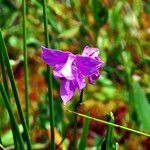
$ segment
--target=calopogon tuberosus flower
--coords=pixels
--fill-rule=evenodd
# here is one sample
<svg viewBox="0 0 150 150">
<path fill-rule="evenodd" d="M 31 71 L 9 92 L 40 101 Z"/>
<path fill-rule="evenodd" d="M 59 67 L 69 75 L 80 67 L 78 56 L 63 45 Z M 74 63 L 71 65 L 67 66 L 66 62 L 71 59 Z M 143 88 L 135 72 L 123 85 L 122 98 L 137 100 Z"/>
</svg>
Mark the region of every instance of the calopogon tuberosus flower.
<svg viewBox="0 0 150 150">
<path fill-rule="evenodd" d="M 77 87 L 79 91 L 81 94 L 81 91 L 86 85 L 85 77 L 88 77 L 88 80 L 90 84 L 94 84 L 94 80 L 98 79 L 100 76 L 99 69 L 102 67 L 103 63 L 100 59 L 99 53 L 100 53 L 99 49 L 97 48 L 92 48 L 88 46 L 85 46 L 85 47 L 82 54 L 80 55 L 76 55 L 72 53 L 71 52 L 58 50 L 50 49 L 43 47 L 42 48 L 42 54 L 41 52 L 42 57 L 46 64 L 47 64 L 52 67 L 53 67 L 55 80 L 56 79 L 61 80 L 60 95 L 65 105 L 71 98 L 72 98 Z"/>
</svg>

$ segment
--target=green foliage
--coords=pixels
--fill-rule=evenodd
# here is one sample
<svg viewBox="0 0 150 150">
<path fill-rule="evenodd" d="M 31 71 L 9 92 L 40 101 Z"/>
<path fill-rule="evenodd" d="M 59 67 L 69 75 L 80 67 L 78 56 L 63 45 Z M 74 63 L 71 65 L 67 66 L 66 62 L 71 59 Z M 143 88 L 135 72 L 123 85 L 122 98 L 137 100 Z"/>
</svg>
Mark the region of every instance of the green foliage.
<svg viewBox="0 0 150 150">
<path fill-rule="evenodd" d="M 91 0 L 91 4 L 94 18 L 96 22 L 96 25 L 97 27 L 101 26 L 106 23 L 108 16 L 108 12 L 107 8 L 105 8 L 103 7 L 101 2 L 98 0 Z"/>
<path fill-rule="evenodd" d="M 149 117 L 150 111 L 150 105 L 147 98 L 146 97 L 144 92 L 139 83 L 135 82 L 133 85 L 134 97 L 133 99 L 134 103 L 134 107 L 137 117 L 139 121 L 142 125 L 144 129 L 150 133 L 150 121 Z"/>
<path fill-rule="evenodd" d="M 92 103 L 96 102 L 94 106 L 94 111 L 98 109 L 97 101 L 99 105 L 104 104 L 111 103 L 110 107 L 102 108 L 94 113 L 94 115 L 100 116 L 105 114 L 112 107 L 113 111 L 119 112 L 117 117 L 120 117 L 124 112 L 124 116 L 118 121 L 124 125 L 134 127 L 142 131 L 146 131 L 150 132 L 150 124 L 149 119 L 150 109 L 149 105 L 150 91 L 149 92 L 150 84 L 150 57 L 149 48 L 150 50 L 149 37 L 150 32 L 149 29 L 150 0 L 135 0 L 131 1 L 119 0 L 112 1 L 90 0 L 65 0 L 61 1 L 47 0 L 47 4 L 48 30 L 47 34 L 50 39 L 48 42 L 52 48 L 68 50 L 74 53 L 82 53 L 81 51 L 86 44 L 100 49 L 100 59 L 104 62 L 104 66 L 101 71 L 101 78 L 97 80 L 95 85 L 87 85 L 83 95 L 85 95 L 83 104 L 85 108 L 81 106 L 81 111 L 93 111 L 91 108 Z M 22 5 L 20 0 L 13 1 L 11 0 L 0 0 L 0 26 L 2 29 L 6 45 L 8 49 L 8 53 L 11 59 L 7 60 L 13 68 L 13 71 L 20 75 L 21 70 L 20 68 L 21 64 L 19 63 L 22 56 L 22 14 L 21 16 Z M 44 31 L 42 1 L 38 0 L 27 1 L 27 44 L 29 52 L 29 69 L 31 66 L 31 72 L 29 78 L 29 92 L 36 90 L 30 84 L 32 85 L 32 80 L 35 73 L 33 72 L 36 62 L 39 66 L 34 70 L 44 68 L 40 56 L 40 50 L 44 43 Z M 65 137 L 66 128 L 68 132 L 72 129 L 72 115 L 69 116 L 65 111 L 60 98 L 58 94 L 60 86 L 59 82 L 54 79 L 53 80 L 54 101 L 56 129 L 62 138 L 64 135 L 66 141 L 61 145 L 66 145 L 59 148 L 70 148 L 68 143 L 72 143 L 71 139 L 66 136 Z M 35 101 L 31 101 L 31 106 L 33 109 L 30 115 L 36 120 L 33 124 L 34 127 L 31 134 L 35 135 L 34 130 L 37 127 L 45 131 L 49 129 L 49 107 L 45 88 L 43 88 L 44 93 L 41 88 L 45 86 L 38 87 L 40 92 L 34 92 L 38 95 Z M 0 122 L 3 127 L 10 122 L 2 97 L 0 97 Z M 108 126 L 108 130 L 110 130 L 105 137 L 105 149 L 113 143 L 115 150 L 118 150 L 118 143 L 114 144 L 113 133 L 113 127 Z M 101 145 L 103 135 L 96 134 L 92 129 L 88 129 L 94 134 L 93 143 L 93 147 Z M 38 140 L 34 138 L 33 143 L 41 140 L 46 143 L 41 146 L 36 143 L 36 148 L 44 148 L 47 143 L 47 136 L 44 132 L 43 139 L 38 135 Z M 85 146 L 86 135 L 88 130 L 86 124 L 86 129 L 83 126 L 83 130 L 86 130 L 83 134 L 80 146 L 89 148 L 89 144 Z M 79 96 L 77 93 L 67 106 L 67 108 L 72 109 Z M 21 105 L 24 106 L 24 99 L 21 92 L 21 87 L 19 87 Z M 127 142 L 120 146 L 121 147 L 129 149 Z M 3 142 L 10 138 L 10 134 L 6 134 Z M 122 111 L 122 105 L 127 107 L 127 112 Z M 144 140 L 142 139 L 137 145 L 143 146 Z M 95 101 L 88 104 L 86 109 L 86 102 L 91 100 Z M 117 132 L 117 136 L 121 137 L 124 136 Z M 119 93 L 129 93 L 129 96 L 125 95 Z M 141 82 L 140 86 L 136 81 Z M 4 48 L 0 47 L 0 52 Z M 11 94 L 10 96 L 11 100 L 13 99 Z M 32 62 L 36 59 L 35 63 Z M 16 113 L 15 109 L 12 110 Z M 0 44 L 2 47 L 2 41 Z"/>
<path fill-rule="evenodd" d="M 75 36 L 75 34 L 76 36 L 79 31 L 80 27 L 80 25 L 78 26 L 76 26 L 69 29 L 63 32 L 58 35 L 58 38 L 71 38 Z"/>
<path fill-rule="evenodd" d="M 82 132 L 78 147 L 79 150 L 84 150 L 86 146 L 87 137 L 89 128 L 90 120 L 86 118 L 85 117 L 84 122 Z M 91 114 L 88 112 L 85 114 L 88 116 Z"/>
<path fill-rule="evenodd" d="M 13 139 L 13 135 L 11 130 L 8 130 L 2 137 L 2 141 L 3 145 L 8 146 L 14 143 Z M 23 129 L 21 124 L 18 125 L 20 133 L 23 133 Z"/>
<path fill-rule="evenodd" d="M 0 133 L 2 130 L 3 126 L 7 125 L 9 122 L 9 116 L 7 110 L 5 106 L 5 104 L 1 95 L 0 93 L 0 113 L 1 111 L 0 116 Z"/>
<path fill-rule="evenodd" d="M 116 150 L 118 148 L 118 144 L 116 142 L 114 145 L 114 127 L 113 126 L 109 126 L 108 124 L 107 128 L 107 132 L 102 144 L 101 145 L 101 150 Z M 114 123 L 114 117 L 112 112 L 108 114 L 107 115 L 107 121 L 111 123 Z"/>
</svg>

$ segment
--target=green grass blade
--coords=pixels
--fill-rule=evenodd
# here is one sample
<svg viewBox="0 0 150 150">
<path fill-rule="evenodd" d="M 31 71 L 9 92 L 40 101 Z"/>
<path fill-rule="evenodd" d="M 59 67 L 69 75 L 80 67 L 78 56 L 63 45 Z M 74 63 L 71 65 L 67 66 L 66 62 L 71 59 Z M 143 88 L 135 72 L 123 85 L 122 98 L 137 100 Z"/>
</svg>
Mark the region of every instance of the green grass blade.
<svg viewBox="0 0 150 150">
<path fill-rule="evenodd" d="M 119 144 L 117 142 L 114 147 L 114 150 L 119 150 Z"/>
<path fill-rule="evenodd" d="M 4 61 L 1 51 L 0 54 L 0 61 L 2 73 L 4 86 L 5 88 L 5 90 L 7 94 L 9 101 L 10 101 L 9 91 L 8 86 L 8 84 L 5 71 L 5 66 L 4 68 L 5 64 L 4 66 Z M 15 150 L 18 150 L 17 137 L 17 136 L 14 129 L 13 125 L 12 124 L 12 130 L 14 142 L 15 148 Z"/>
<path fill-rule="evenodd" d="M 18 125 L 13 113 L 10 102 L 8 98 L 4 88 L 0 80 L 0 90 L 2 95 L 4 99 L 5 104 L 7 108 L 10 118 L 11 121 L 16 133 L 18 137 L 19 145 L 20 143 L 20 148 L 23 150 L 25 150 L 24 142 L 21 135 L 19 131 Z"/>
<path fill-rule="evenodd" d="M 113 149 L 114 141 L 114 127 L 113 126 L 109 126 L 108 124 L 107 130 L 106 139 L 106 143 L 107 147 L 106 150 L 112 150 Z M 107 114 L 107 121 L 113 123 L 114 123 L 114 117 L 112 112 L 109 114 Z"/>
<path fill-rule="evenodd" d="M 145 136 L 150 137 L 150 134 L 139 131 L 134 129 L 123 126 L 113 123 L 103 120 L 92 117 L 79 113 L 66 109 L 67 111 L 73 114 L 75 114 L 82 117 L 87 118 L 91 120 L 92 120 L 108 125 L 113 126 L 120 129 L 128 131 L 134 133 Z"/>
<path fill-rule="evenodd" d="M 28 130 L 29 132 L 29 98 L 28 83 L 28 54 L 26 40 L 26 0 L 22 0 L 22 4 L 23 10 L 22 8 L 23 23 L 23 41 L 24 57 L 24 74 L 25 72 L 24 76 L 25 86 L 25 90 L 26 106 L 26 119 Z"/>
<path fill-rule="evenodd" d="M 80 150 L 84 150 L 86 148 L 86 144 L 88 132 L 89 128 L 90 120 L 86 118 L 85 117 L 84 121 L 82 133 L 79 144 L 78 149 Z M 87 112 L 86 115 L 89 116 L 90 114 L 91 113 Z"/>
<path fill-rule="evenodd" d="M 8 96 L 9 99 L 10 96 L 9 95 L 8 84 L 6 75 L 5 70 L 5 66 L 4 68 L 5 64 L 4 66 L 4 61 L 1 51 L 0 53 L 0 61 L 2 74 L 3 78 L 3 82 L 4 84 L 5 90 Z"/>
<path fill-rule="evenodd" d="M 98 0 L 91 0 L 91 4 L 93 15 L 94 18 L 97 24 L 96 27 L 99 28 L 99 26 L 100 26 L 106 23 L 108 16 L 108 10 L 102 6 L 102 3 Z"/>
<path fill-rule="evenodd" d="M 18 92 L 15 81 L 11 66 L 9 60 L 8 54 L 6 48 L 2 35 L 1 30 L 0 31 L 0 49 L 4 58 L 5 63 L 8 73 L 8 74 L 11 84 L 14 96 L 17 107 L 20 117 L 20 119 L 21 119 L 24 130 L 25 135 L 26 137 L 28 148 L 30 150 L 32 149 L 30 137 L 28 131 L 28 130 L 24 116 L 21 106 L 19 98 Z"/>
<path fill-rule="evenodd" d="M 101 150 L 113 150 L 114 148 L 114 126 L 112 126 L 108 125 L 107 128 L 107 130 L 106 137 L 105 137 L 103 142 L 101 146 Z M 108 114 L 107 115 L 107 121 L 111 123 L 114 123 L 114 117 L 112 112 Z"/>
<path fill-rule="evenodd" d="M 137 115 L 138 120 L 139 120 L 144 128 L 145 129 L 150 133 L 150 118 L 149 120 L 150 116 L 149 118 L 150 112 L 150 105 L 147 98 L 146 97 L 144 92 L 139 84 L 140 83 L 135 82 L 133 85 L 134 95 L 133 101 L 134 99 L 134 105 L 135 111 Z"/>
<path fill-rule="evenodd" d="M 55 125 L 54 118 L 54 110 L 53 97 L 53 93 L 52 78 L 52 72 L 51 68 L 47 65 L 47 74 L 48 90 L 49 105 L 50 113 L 50 118 L 51 134 L 51 149 L 54 150 L 55 150 L 55 134 L 54 129 Z M 50 47 L 49 40 L 48 27 L 47 12 L 46 0 L 43 0 L 43 6 L 44 22 L 45 38 L 45 43 L 46 47 L 50 48 L 48 47 Z"/>
</svg>

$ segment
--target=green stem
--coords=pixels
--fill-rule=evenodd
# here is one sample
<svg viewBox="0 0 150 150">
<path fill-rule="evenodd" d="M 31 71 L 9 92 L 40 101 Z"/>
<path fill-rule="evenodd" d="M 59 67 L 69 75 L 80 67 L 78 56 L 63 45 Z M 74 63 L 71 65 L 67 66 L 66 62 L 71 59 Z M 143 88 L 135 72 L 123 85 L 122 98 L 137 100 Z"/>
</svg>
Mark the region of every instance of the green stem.
<svg viewBox="0 0 150 150">
<path fill-rule="evenodd" d="M 66 109 L 68 112 L 75 114 L 79 116 L 93 120 L 104 124 L 116 127 L 120 129 L 126 130 L 131 132 L 134 133 L 149 137 L 150 137 L 150 134 L 146 133 L 133 129 L 126 127 L 120 125 L 105 121 L 105 120 L 98 119 L 93 117 L 87 116 L 83 114 L 79 113 Z"/>
<path fill-rule="evenodd" d="M 9 91 L 8 86 L 7 77 L 6 76 L 5 69 L 4 65 L 5 67 L 3 57 L 1 51 L 0 53 L 0 60 L 2 61 L 0 61 L 2 73 L 4 86 L 6 92 L 9 100 L 10 101 Z M 18 150 L 17 138 L 13 125 L 12 126 L 12 130 L 14 142 L 15 148 L 15 150 Z"/>
<path fill-rule="evenodd" d="M 24 57 L 24 70 L 25 76 L 24 74 L 25 79 L 24 77 L 25 85 L 25 91 L 26 107 L 26 119 L 28 130 L 29 132 L 29 98 L 28 83 L 28 54 L 26 40 L 26 0 L 22 0 L 22 4 L 23 8 L 22 10 L 23 22 L 23 41 Z"/>
<path fill-rule="evenodd" d="M 18 92 L 15 81 L 11 66 L 10 65 L 9 59 L 5 44 L 3 39 L 2 36 L 1 29 L 0 32 L 0 46 L 1 50 L 0 53 L 2 50 L 2 54 L 4 58 L 5 63 L 7 68 L 8 74 L 11 84 L 15 100 L 17 107 L 20 117 L 20 119 L 21 119 L 24 130 L 25 135 L 26 137 L 28 148 L 29 150 L 33 149 L 32 148 L 31 142 L 28 130 L 24 116 L 21 106 L 19 98 Z"/>
<path fill-rule="evenodd" d="M 7 79 L 5 71 L 5 66 L 4 68 L 5 64 L 4 66 L 4 61 L 1 51 L 0 54 L 0 60 L 1 68 L 3 79 L 3 81 L 6 93 L 7 93 L 8 98 L 10 98 L 9 94 L 8 85 Z"/>
<path fill-rule="evenodd" d="M 54 118 L 54 106 L 53 101 L 52 82 L 52 73 L 51 69 L 47 64 L 47 74 L 48 90 L 49 105 L 50 113 L 50 118 L 51 134 L 51 149 L 54 150 L 55 150 L 55 140 L 54 125 L 55 127 Z M 50 47 L 49 42 L 48 25 L 48 21 L 47 19 L 46 6 L 47 8 L 46 4 L 46 0 L 43 0 L 43 6 L 44 22 L 45 38 L 45 43 L 46 47 L 50 48 L 48 47 Z"/>
<path fill-rule="evenodd" d="M 77 128 L 78 121 L 77 114 L 75 114 L 74 119 L 74 123 L 75 121 L 74 125 L 73 136 L 73 143 L 74 141 L 73 146 L 73 150 L 76 150 L 77 140 L 76 136 Z M 75 108 L 75 112 L 77 112 L 78 108 L 79 107 L 81 102 L 82 102 L 83 96 L 83 90 L 81 90 L 80 98 L 78 103 L 76 104 Z"/>
<path fill-rule="evenodd" d="M 7 108 L 9 115 L 11 119 L 11 121 L 15 130 L 15 131 L 17 135 L 20 146 L 21 149 L 24 150 L 25 150 L 24 143 L 24 142 L 20 133 L 17 122 L 15 118 L 12 110 L 11 105 L 6 93 L 4 88 L 0 80 L 0 90 L 2 95 L 4 99 L 5 104 Z"/>
</svg>

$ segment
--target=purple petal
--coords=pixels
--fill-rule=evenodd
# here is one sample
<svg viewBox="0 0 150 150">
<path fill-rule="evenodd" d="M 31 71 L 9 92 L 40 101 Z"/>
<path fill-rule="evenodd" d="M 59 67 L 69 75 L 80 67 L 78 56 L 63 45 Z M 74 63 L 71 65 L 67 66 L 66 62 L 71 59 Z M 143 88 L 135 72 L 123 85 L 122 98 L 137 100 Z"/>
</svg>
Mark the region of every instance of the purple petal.
<svg viewBox="0 0 150 150">
<path fill-rule="evenodd" d="M 46 63 L 47 64 L 53 67 L 56 65 L 65 63 L 66 62 L 69 55 L 70 54 L 72 54 L 70 52 L 66 52 L 58 50 L 49 49 L 44 47 L 42 47 L 42 53 L 41 54 L 43 59 Z"/>
<path fill-rule="evenodd" d="M 65 79 L 61 72 L 61 70 L 63 67 L 63 65 L 55 65 L 54 70 L 54 78 L 59 80 L 60 79 Z"/>
<path fill-rule="evenodd" d="M 77 55 L 76 58 L 76 64 L 78 68 L 84 76 L 89 76 L 93 74 L 99 70 L 99 69 L 103 64 L 102 62 L 91 58 L 90 57 L 82 56 Z"/>
<path fill-rule="evenodd" d="M 76 83 L 79 91 L 81 94 L 81 90 L 86 86 L 86 82 L 83 75 L 82 74 L 76 66 L 72 66 L 73 73 L 75 77 L 73 81 L 75 83 Z"/>
<path fill-rule="evenodd" d="M 65 105 L 73 96 L 76 88 L 76 85 L 71 81 L 73 80 L 62 80 L 60 90 L 60 94 L 62 99 Z"/>
<path fill-rule="evenodd" d="M 84 78 L 81 74 L 78 74 L 78 75 L 77 79 L 76 79 L 79 92 L 81 93 L 81 90 L 86 86 L 86 82 Z"/>
<path fill-rule="evenodd" d="M 94 48 L 87 46 L 86 45 L 82 53 L 82 56 L 88 56 L 94 59 L 100 60 L 99 55 L 100 52 L 98 48 Z"/>
<path fill-rule="evenodd" d="M 75 57 L 74 55 L 69 55 L 67 62 L 65 64 L 61 70 L 62 75 L 67 79 L 71 80 L 75 77 L 74 76 L 72 72 L 72 65 L 74 61 Z"/>
<path fill-rule="evenodd" d="M 94 84 L 94 80 L 98 79 L 100 77 L 100 73 L 97 71 L 96 73 L 88 77 L 88 80 L 90 84 Z"/>
<path fill-rule="evenodd" d="M 61 78 L 71 80 L 75 77 L 74 76 L 72 72 L 72 67 L 75 57 L 75 55 L 71 54 L 68 56 L 68 58 L 65 64 L 63 65 L 56 65 L 54 68 L 54 77 L 57 79 L 63 79 Z"/>
</svg>

